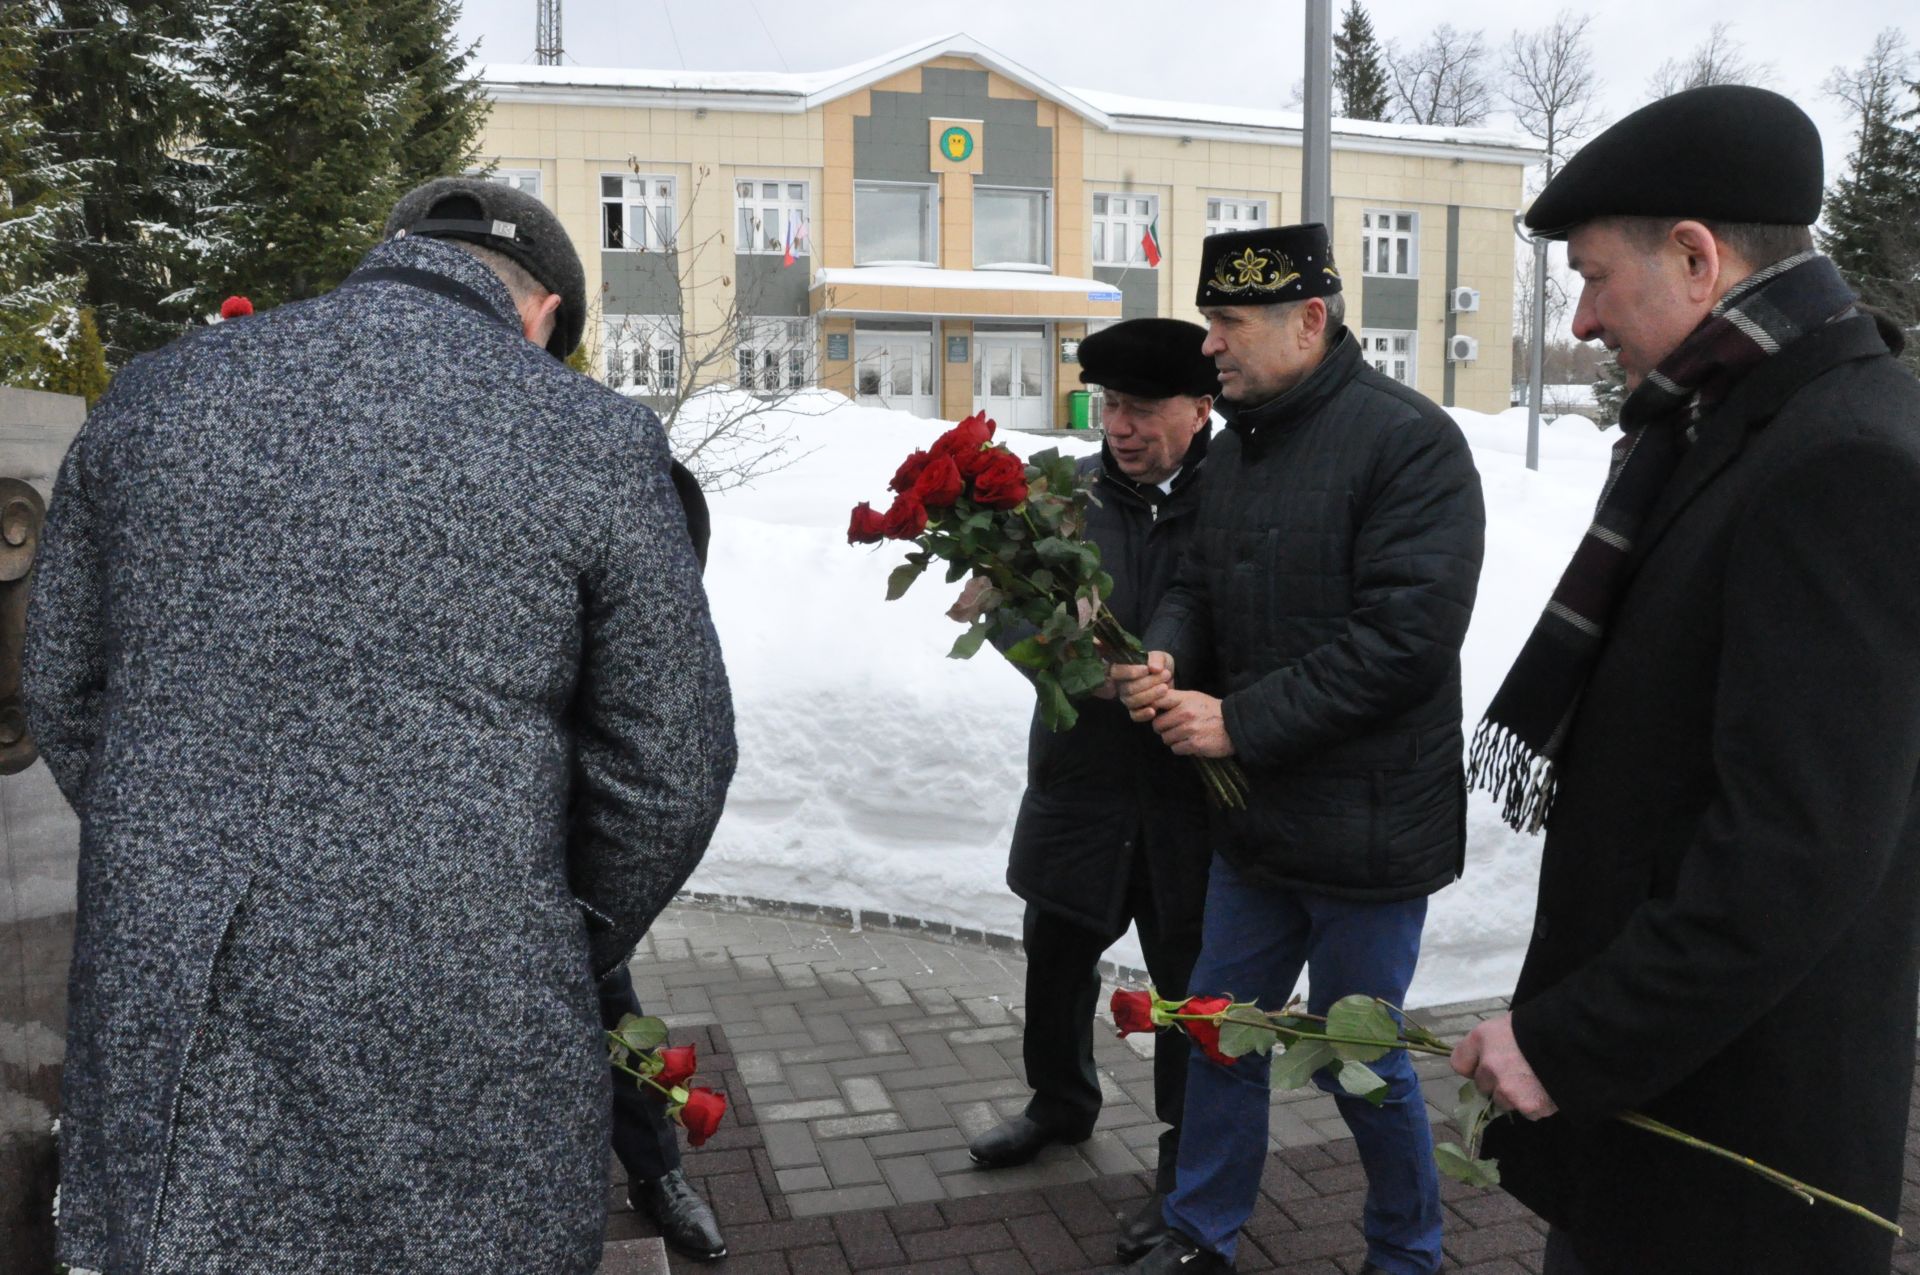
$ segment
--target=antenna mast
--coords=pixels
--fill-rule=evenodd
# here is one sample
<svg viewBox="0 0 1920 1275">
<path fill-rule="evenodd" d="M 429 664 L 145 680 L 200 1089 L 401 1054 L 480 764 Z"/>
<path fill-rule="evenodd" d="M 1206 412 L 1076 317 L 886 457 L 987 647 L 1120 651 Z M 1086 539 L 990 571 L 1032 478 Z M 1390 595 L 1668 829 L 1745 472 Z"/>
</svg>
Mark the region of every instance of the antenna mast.
<svg viewBox="0 0 1920 1275">
<path fill-rule="evenodd" d="M 536 57 L 539 65 L 560 65 L 562 57 L 561 30 L 561 0 L 537 0 L 538 8 Z"/>
</svg>

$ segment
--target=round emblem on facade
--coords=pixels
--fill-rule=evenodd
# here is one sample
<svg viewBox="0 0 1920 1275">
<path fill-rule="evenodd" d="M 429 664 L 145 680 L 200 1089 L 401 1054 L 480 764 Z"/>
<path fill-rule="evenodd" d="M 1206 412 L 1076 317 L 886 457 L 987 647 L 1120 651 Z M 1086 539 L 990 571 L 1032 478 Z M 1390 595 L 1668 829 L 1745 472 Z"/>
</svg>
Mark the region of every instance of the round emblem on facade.
<svg viewBox="0 0 1920 1275">
<path fill-rule="evenodd" d="M 942 154 L 952 162 L 962 162 L 970 157 L 974 149 L 974 139 L 968 130 L 958 126 L 948 127 L 941 136 L 939 144 Z"/>
</svg>

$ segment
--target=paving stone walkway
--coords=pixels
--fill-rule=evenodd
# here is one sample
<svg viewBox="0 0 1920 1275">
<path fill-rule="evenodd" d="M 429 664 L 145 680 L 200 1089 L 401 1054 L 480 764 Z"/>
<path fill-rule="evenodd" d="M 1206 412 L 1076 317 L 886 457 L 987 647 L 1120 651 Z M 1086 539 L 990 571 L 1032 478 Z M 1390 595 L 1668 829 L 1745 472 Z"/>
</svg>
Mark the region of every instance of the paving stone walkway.
<svg viewBox="0 0 1920 1275">
<path fill-rule="evenodd" d="M 730 1240 L 730 1258 L 709 1268 L 717 1275 L 831 1275 L 842 1272 L 983 1275 L 1111 1270 L 1116 1226 L 1148 1194 L 1156 1156 L 1149 1039 L 1096 1032 L 1096 1055 L 1106 1101 L 1094 1137 L 1076 1147 L 1052 1147 L 1031 1165 L 988 1173 L 972 1167 L 964 1149 L 970 1137 L 1023 1108 L 1027 1097 L 1020 1059 L 1024 962 L 1013 948 L 946 942 L 890 929 L 855 929 L 765 914 L 709 910 L 681 904 L 665 913 L 633 961 L 640 1001 L 699 1049 L 702 1083 L 726 1086 L 732 1107 L 719 1135 L 685 1157 L 685 1170 L 712 1202 Z M 1274 1094 L 1262 1200 L 1242 1240 L 1238 1269 L 1320 1275 L 1356 1275 L 1365 1257 L 1360 1221 L 1365 1179 L 1332 1098 L 1311 1089 Z M 1506 1194 L 1445 1183 L 1447 1268 L 1479 1275 L 1539 1275 L 1543 1226 Z M 617 1161 L 603 1275 L 702 1269 L 664 1251 L 648 1222 L 629 1211 Z M 1505 1005 L 1489 1000 L 1415 1013 L 1426 1026 L 1451 1039 Z M 1436 1124 L 1451 1107 L 1459 1083 L 1442 1059 L 1418 1062 Z M 1920 1252 L 1903 1240 L 1894 1269 L 1920 1273 Z M 1909 1196 L 1901 1221 L 1920 1235 L 1920 1202 Z M 1920 1164 L 1910 1157 L 1909 1181 L 1920 1185 Z"/>
</svg>

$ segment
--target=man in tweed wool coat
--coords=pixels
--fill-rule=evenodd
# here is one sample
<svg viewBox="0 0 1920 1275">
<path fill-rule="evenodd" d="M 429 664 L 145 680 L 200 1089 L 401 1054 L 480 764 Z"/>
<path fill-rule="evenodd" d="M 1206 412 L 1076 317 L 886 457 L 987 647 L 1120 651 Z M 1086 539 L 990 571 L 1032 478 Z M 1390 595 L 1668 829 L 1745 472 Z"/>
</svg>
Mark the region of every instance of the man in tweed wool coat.
<svg viewBox="0 0 1920 1275">
<path fill-rule="evenodd" d="M 519 233 L 561 264 L 532 289 L 426 229 L 383 243 L 336 292 L 194 334 L 124 369 L 73 445 L 58 478 L 32 603 L 26 689 L 39 746 L 83 823 L 63 1107 L 61 1258 L 111 1273 L 587 1272 L 598 1267 L 604 1224 L 610 1090 L 592 978 L 619 965 L 699 859 L 717 819 L 735 756 L 729 692 L 657 418 L 560 364 L 581 331 L 584 296 L 548 297 L 577 256 L 539 201 L 496 186 Z"/>
</svg>

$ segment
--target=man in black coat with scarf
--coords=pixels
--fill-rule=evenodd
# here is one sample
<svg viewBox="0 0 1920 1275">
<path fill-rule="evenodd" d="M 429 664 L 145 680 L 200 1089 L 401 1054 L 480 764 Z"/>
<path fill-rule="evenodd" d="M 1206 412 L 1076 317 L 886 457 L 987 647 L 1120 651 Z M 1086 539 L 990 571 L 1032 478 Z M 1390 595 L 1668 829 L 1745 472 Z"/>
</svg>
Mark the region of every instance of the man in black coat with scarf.
<svg viewBox="0 0 1920 1275">
<path fill-rule="evenodd" d="M 1503 795 L 1515 826 L 1546 829 L 1536 924 L 1510 1015 L 1477 1027 L 1455 1054 L 1456 1068 L 1526 1120 L 1499 1120 L 1486 1136 L 1506 1187 L 1552 1223 L 1549 1275 L 1685 1272 L 1689 1275 L 1862 1275 L 1889 1270 L 1892 1235 L 1836 1207 L 1810 1205 L 1745 1170 L 1613 1119 L 1636 1111 L 1891 1218 L 1899 1207 L 1914 1055 L 1920 879 L 1920 584 L 1920 385 L 1896 362 L 1900 333 L 1861 308 L 1831 262 L 1811 250 L 1824 176 L 1816 127 L 1791 101 L 1760 89 L 1721 86 L 1678 93 L 1621 120 L 1565 166 L 1526 215 L 1535 233 L 1565 239 L 1584 284 L 1573 330 L 1616 351 L 1629 385 L 1615 470 L 1588 534 L 1488 713 L 1474 748 L 1475 777 Z"/>
<path fill-rule="evenodd" d="M 1193 767 L 1160 747 L 1152 731 L 1130 721 L 1109 688 L 1085 705 L 1073 730 L 1056 734 L 1035 714 L 1030 734 L 1028 782 L 1009 853 L 1008 886 L 1027 903 L 1023 931 L 1028 963 L 1024 1060 L 1034 1095 L 1025 1112 L 975 1138 L 969 1151 L 985 1169 L 1026 1163 L 1052 1142 L 1081 1142 L 1091 1134 L 1102 1102 L 1091 1049 L 1101 954 L 1135 924 L 1150 975 L 1163 996 L 1182 997 L 1197 952 L 1208 857 L 1205 805 Z M 1107 604 L 1129 632 L 1140 633 L 1172 578 L 1198 506 L 1217 378 L 1200 327 L 1174 319 L 1129 320 L 1089 336 L 1079 347 L 1083 383 L 1103 386 L 1106 441 L 1099 456 L 1081 461 L 1079 478 L 1096 493 L 1086 532 L 1115 583 Z M 1159 1140 L 1160 1189 L 1122 1230 L 1123 1255 L 1151 1247 L 1161 1231 L 1159 1196 L 1172 1183 L 1188 1055 L 1182 1040 L 1157 1045 L 1154 1062 L 1155 1113 L 1171 1127 Z"/>
<path fill-rule="evenodd" d="M 1124 700 L 1177 754 L 1236 758 L 1250 780 L 1245 809 L 1216 811 L 1202 950 L 1188 990 L 1280 1009 L 1307 968 L 1311 1013 L 1350 993 L 1402 1003 L 1416 963 L 1428 896 L 1457 878 L 1463 861 L 1465 812 L 1459 656 L 1478 582 L 1485 520 L 1478 475 L 1459 427 L 1432 402 L 1367 365 L 1349 330 L 1326 227 L 1315 224 L 1215 235 L 1206 240 L 1198 299 L 1227 405 L 1191 547 L 1144 637 L 1149 663 L 1114 669 Z M 1268 1151 L 1269 1059 L 1251 1054 L 1228 1067 L 1192 1061 L 1176 1182 L 1163 1211 L 1171 1232 L 1133 1268 L 1153 1275 L 1230 1271 L 1240 1229 L 1251 1217 Z M 1332 1087 L 1369 1179 L 1364 1219 L 1369 1272 L 1427 1275 L 1440 1269 L 1442 1214 L 1423 1095 L 1404 1050 L 1373 1064 L 1389 1088 L 1379 1107 Z"/>
</svg>

